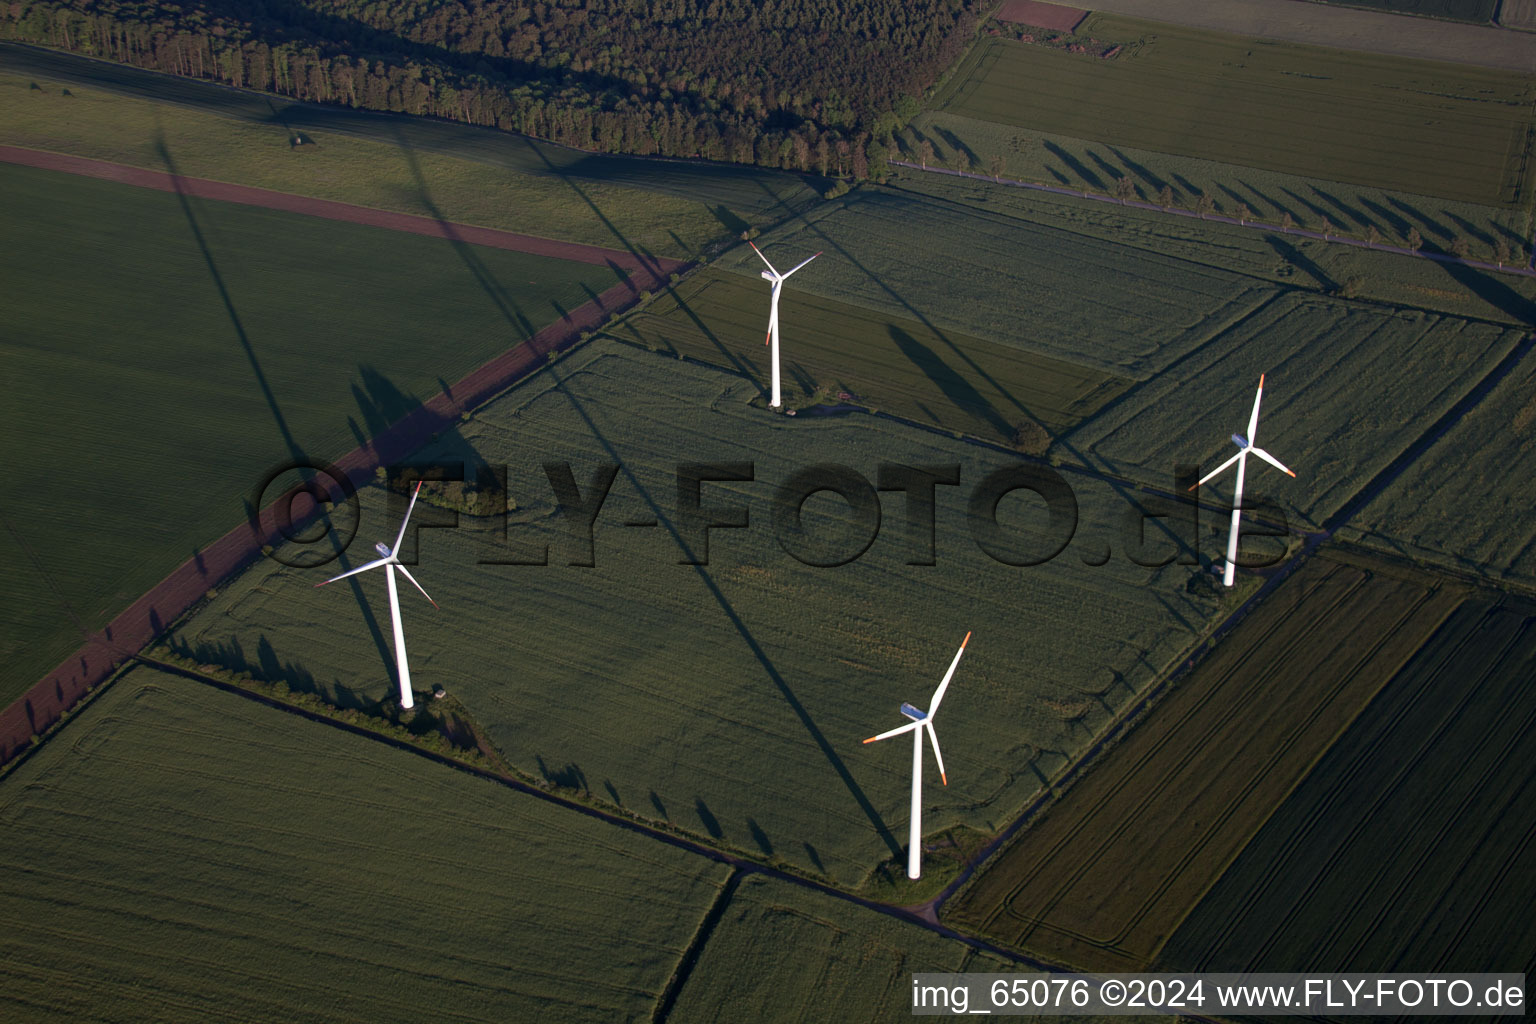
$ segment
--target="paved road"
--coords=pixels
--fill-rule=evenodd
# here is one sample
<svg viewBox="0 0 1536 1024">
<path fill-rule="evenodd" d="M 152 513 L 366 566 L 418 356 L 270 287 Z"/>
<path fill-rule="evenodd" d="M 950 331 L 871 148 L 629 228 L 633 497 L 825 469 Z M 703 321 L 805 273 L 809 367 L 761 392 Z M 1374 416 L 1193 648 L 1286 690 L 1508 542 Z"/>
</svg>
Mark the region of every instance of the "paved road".
<svg viewBox="0 0 1536 1024">
<path fill-rule="evenodd" d="M 1480 26 L 1339 7 L 1299 0 L 1098 0 L 1077 4 L 1093 10 L 1265 38 L 1430 59 L 1525 72 L 1536 72 L 1536 35 L 1503 28 Z"/>
</svg>

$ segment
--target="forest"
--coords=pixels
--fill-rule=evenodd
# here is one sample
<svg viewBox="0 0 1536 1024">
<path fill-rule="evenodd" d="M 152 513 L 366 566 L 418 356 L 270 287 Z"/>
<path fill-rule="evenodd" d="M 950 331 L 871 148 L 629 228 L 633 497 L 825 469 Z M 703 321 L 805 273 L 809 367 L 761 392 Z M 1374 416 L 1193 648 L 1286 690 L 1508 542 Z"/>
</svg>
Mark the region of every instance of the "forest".
<svg viewBox="0 0 1536 1024">
<path fill-rule="evenodd" d="M 918 110 L 918 100 L 973 39 L 980 14 L 980 0 L 459 0 L 429 3 L 412 0 L 212 0 L 179 4 L 149 0 L 19 0 L 0 4 L 0 37 L 314 102 L 435 117 L 509 130 L 583 149 L 630 154 L 705 158 L 860 178 L 881 171 L 891 134 Z"/>
</svg>

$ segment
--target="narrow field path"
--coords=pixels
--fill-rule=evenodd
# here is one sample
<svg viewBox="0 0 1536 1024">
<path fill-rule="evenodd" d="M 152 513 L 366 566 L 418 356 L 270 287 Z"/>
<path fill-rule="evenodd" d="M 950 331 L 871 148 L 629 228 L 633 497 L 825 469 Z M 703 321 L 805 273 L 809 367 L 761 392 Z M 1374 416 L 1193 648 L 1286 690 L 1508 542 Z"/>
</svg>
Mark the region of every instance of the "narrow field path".
<svg viewBox="0 0 1536 1024">
<path fill-rule="evenodd" d="M 1527 73 L 1536 72 L 1536 36 L 1511 29 L 1341 7 L 1301 0 L 1097 0 L 1076 5 L 1093 10 L 1239 35 L 1388 55 L 1434 60 Z"/>
<path fill-rule="evenodd" d="M 662 277 L 685 268 L 686 262 L 658 257 L 644 257 L 627 251 L 500 230 L 219 181 L 182 176 L 123 164 L 0 144 L 0 162 L 57 171 L 201 198 L 252 206 L 443 239 L 455 242 L 520 252 L 600 266 L 613 265 L 630 272 L 649 271 Z"/>
</svg>

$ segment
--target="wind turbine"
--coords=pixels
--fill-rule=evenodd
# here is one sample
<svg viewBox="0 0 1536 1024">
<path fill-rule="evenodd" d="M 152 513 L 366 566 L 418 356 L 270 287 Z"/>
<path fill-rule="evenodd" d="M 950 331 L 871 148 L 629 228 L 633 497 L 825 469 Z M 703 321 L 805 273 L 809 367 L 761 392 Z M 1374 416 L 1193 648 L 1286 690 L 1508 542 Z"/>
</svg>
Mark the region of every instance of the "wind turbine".
<svg viewBox="0 0 1536 1024">
<path fill-rule="evenodd" d="M 1263 391 L 1264 376 L 1262 373 L 1248 426 L 1247 436 L 1233 433 L 1230 438 L 1237 446 L 1239 451 L 1191 487 L 1191 491 L 1204 484 L 1235 463 L 1237 467 L 1232 514 L 1224 575 L 1224 585 L 1229 588 L 1234 585 L 1236 562 L 1239 539 L 1239 527 L 1247 455 L 1253 454 L 1294 478 L 1296 474 L 1254 443 Z"/>
<path fill-rule="evenodd" d="M 823 253 L 819 252 L 784 274 L 779 274 L 756 246 L 749 239 L 749 244 L 768 267 L 767 271 L 761 272 L 761 276 L 772 283 L 771 309 L 767 337 L 765 343 L 771 346 L 771 396 L 770 407 L 776 409 L 781 408 L 780 359 L 778 305 L 783 282 L 797 271 Z"/>
<path fill-rule="evenodd" d="M 947 781 L 933 723 L 934 718 L 971 635 L 969 631 L 933 696 L 930 708 L 925 712 L 905 702 L 900 705 L 901 714 L 912 720 L 909 723 L 862 741 L 866 744 L 889 738 L 910 731 L 914 736 L 909 852 L 907 874 L 910 879 L 919 879 L 921 863 L 921 806 L 923 755 L 923 735 L 925 731 L 931 742 L 944 785 Z"/>
<path fill-rule="evenodd" d="M 318 587 L 383 566 L 386 572 L 400 692 L 400 705 L 402 709 L 411 709 L 414 704 L 398 597 L 397 586 L 394 574 L 397 569 L 437 608 L 436 604 L 400 561 L 398 552 L 423 481 L 418 481 L 393 549 L 381 542 L 376 544 L 376 550 L 383 557 L 315 585 Z"/>
</svg>

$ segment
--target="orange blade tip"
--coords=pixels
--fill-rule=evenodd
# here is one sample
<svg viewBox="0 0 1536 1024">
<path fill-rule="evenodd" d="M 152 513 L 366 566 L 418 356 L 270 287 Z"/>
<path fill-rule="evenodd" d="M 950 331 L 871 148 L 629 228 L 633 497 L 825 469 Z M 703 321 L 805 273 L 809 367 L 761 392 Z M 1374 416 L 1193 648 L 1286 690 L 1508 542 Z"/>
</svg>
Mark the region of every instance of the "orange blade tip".
<svg viewBox="0 0 1536 1024">
<path fill-rule="evenodd" d="M 967 645 L 970 638 L 972 634 L 971 631 L 968 631 L 965 638 L 962 642 L 962 649 Z"/>
<path fill-rule="evenodd" d="M 1261 373 L 1261 377 L 1259 387 L 1262 388 L 1264 384 L 1265 376 L 1267 376 L 1263 373 Z"/>
<path fill-rule="evenodd" d="M 946 787 L 947 785 L 947 776 L 941 772 L 941 779 Z"/>
</svg>

